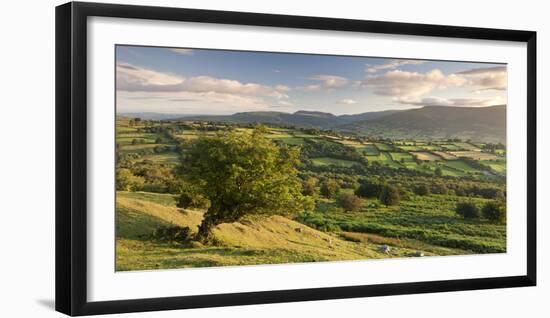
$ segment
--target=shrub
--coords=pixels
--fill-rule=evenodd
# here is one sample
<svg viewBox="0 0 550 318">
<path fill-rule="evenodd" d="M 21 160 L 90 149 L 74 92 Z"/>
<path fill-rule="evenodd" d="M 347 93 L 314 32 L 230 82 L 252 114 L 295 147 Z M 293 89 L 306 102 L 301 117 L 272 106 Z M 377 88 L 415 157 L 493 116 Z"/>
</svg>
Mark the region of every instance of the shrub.
<svg viewBox="0 0 550 318">
<path fill-rule="evenodd" d="M 312 177 L 310 177 L 308 178 L 302 182 L 302 193 L 303 195 L 312 196 L 314 195 L 316 191 L 315 187 L 317 186 L 318 180 L 319 179 Z"/>
<path fill-rule="evenodd" d="M 369 181 L 365 181 L 360 184 L 360 185 L 355 191 L 355 195 L 366 198 L 378 198 L 380 195 L 381 189 L 381 185 L 378 183 Z"/>
<path fill-rule="evenodd" d="M 338 198 L 338 203 L 344 210 L 345 211 L 357 211 L 362 207 L 362 203 L 363 203 L 361 199 L 355 195 L 350 193 L 342 193 Z"/>
<path fill-rule="evenodd" d="M 152 238 L 156 240 L 165 241 L 184 243 L 188 243 L 192 238 L 191 231 L 189 227 L 171 226 L 160 226 L 154 230 L 152 234 Z"/>
<path fill-rule="evenodd" d="M 448 193 L 448 189 L 445 184 L 439 183 L 433 183 L 431 187 L 431 193 L 436 194 L 446 194 Z"/>
<path fill-rule="evenodd" d="M 134 191 L 143 187 L 145 181 L 143 177 L 137 176 L 133 174 L 131 170 L 124 168 L 117 168 L 116 171 L 116 190 L 127 191 Z"/>
<path fill-rule="evenodd" d="M 333 198 L 337 195 L 340 190 L 340 186 L 336 181 L 332 179 L 329 179 L 322 182 L 320 189 L 320 193 L 324 196 L 328 198 Z"/>
<path fill-rule="evenodd" d="M 485 204 L 481 210 L 483 217 L 494 223 L 506 223 L 506 208 L 504 203 L 500 201 L 490 201 Z"/>
<path fill-rule="evenodd" d="M 466 219 L 480 218 L 479 217 L 479 210 L 477 206 L 472 202 L 461 202 L 456 205 L 455 212 L 459 215 Z"/>
<path fill-rule="evenodd" d="M 382 204 L 386 205 L 386 207 L 390 205 L 398 205 L 400 201 L 400 199 L 399 190 L 395 187 L 388 185 L 384 185 L 381 190 L 380 196 L 379 199 Z"/>
<path fill-rule="evenodd" d="M 413 188 L 413 192 L 417 195 L 422 196 L 431 194 L 430 193 L 430 188 L 425 184 L 422 184 L 418 185 Z"/>
</svg>

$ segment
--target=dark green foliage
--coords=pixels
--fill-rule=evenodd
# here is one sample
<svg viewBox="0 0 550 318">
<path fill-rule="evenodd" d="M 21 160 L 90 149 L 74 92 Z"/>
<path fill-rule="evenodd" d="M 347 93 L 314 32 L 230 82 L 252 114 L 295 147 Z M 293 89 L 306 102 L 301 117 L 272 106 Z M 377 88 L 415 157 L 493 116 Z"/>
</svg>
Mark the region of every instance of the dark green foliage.
<svg viewBox="0 0 550 318">
<path fill-rule="evenodd" d="M 316 157 L 327 157 L 339 159 L 355 161 L 362 162 L 367 162 L 364 158 L 355 148 L 338 143 L 326 140 L 322 140 L 304 139 L 304 144 L 302 148 L 302 152 L 304 156 L 311 158 Z"/>
<path fill-rule="evenodd" d="M 503 201 L 490 201 L 485 203 L 481 210 L 483 217 L 487 219 L 493 223 L 506 223 L 506 207 Z"/>
<path fill-rule="evenodd" d="M 457 214 L 466 219 L 470 219 L 479 218 L 480 215 L 479 210 L 476 204 L 472 202 L 459 202 L 456 206 L 455 211 Z"/>
<path fill-rule="evenodd" d="M 442 176 L 442 169 L 439 167 L 437 167 L 434 172 L 435 176 L 440 177 Z"/>
<path fill-rule="evenodd" d="M 302 182 L 302 194 L 305 195 L 310 196 L 314 196 L 316 192 L 316 187 L 318 183 L 319 180 L 316 178 L 312 177 L 308 177 L 307 179 Z"/>
<path fill-rule="evenodd" d="M 336 196 L 340 190 L 340 185 L 335 180 L 331 179 L 327 179 L 322 182 L 320 188 L 320 194 L 327 198 L 332 198 L 336 197 Z"/>
<path fill-rule="evenodd" d="M 143 186 L 144 182 L 144 178 L 139 176 L 135 176 L 129 169 L 120 168 L 116 170 L 116 189 L 120 191 L 134 191 L 139 189 Z"/>
<path fill-rule="evenodd" d="M 187 227 L 173 226 L 162 226 L 155 229 L 151 235 L 154 240 L 170 242 L 187 243 L 190 241 L 192 237 L 190 228 L 186 226 Z"/>
<path fill-rule="evenodd" d="M 184 209 L 191 208 L 205 209 L 209 207 L 210 203 L 208 199 L 196 191 L 191 190 L 188 186 L 182 190 L 182 191 L 179 197 L 178 196 L 177 206 Z"/>
<path fill-rule="evenodd" d="M 423 196 L 425 195 L 429 195 L 430 193 L 430 188 L 425 184 L 419 184 L 413 188 L 413 192 L 417 195 Z"/>
<path fill-rule="evenodd" d="M 359 211 L 362 206 L 362 201 L 360 198 L 353 194 L 348 193 L 344 193 L 339 195 L 337 201 L 339 206 L 343 208 L 345 212 L 346 211 Z"/>
<path fill-rule="evenodd" d="M 360 185 L 355 191 L 355 195 L 365 198 L 378 198 L 380 195 L 382 186 L 377 182 L 369 181 L 363 181 Z"/>
<path fill-rule="evenodd" d="M 250 134 L 239 134 L 235 132 L 229 132 L 219 133 L 213 137 L 202 136 L 192 142 L 185 152 L 179 170 L 179 175 L 194 188 L 210 200 L 211 204 L 204 216 L 197 235 L 198 241 L 207 242 L 212 240 L 211 231 L 218 224 L 235 222 L 247 215 L 271 215 L 276 214 L 291 215 L 310 208 L 312 204 L 311 199 L 302 195 L 301 182 L 297 175 L 296 165 L 299 161 L 299 149 L 295 147 L 279 146 L 263 136 L 266 131 L 264 127 L 258 127 Z"/>
<path fill-rule="evenodd" d="M 400 201 L 400 196 L 399 191 L 396 187 L 388 185 L 384 185 L 381 189 L 379 199 L 381 203 L 387 206 L 394 205 L 398 205 Z"/>
<path fill-rule="evenodd" d="M 442 183 L 435 183 L 431 185 L 431 187 L 430 192 L 434 194 L 446 194 L 448 193 L 448 189 L 446 185 Z"/>
</svg>

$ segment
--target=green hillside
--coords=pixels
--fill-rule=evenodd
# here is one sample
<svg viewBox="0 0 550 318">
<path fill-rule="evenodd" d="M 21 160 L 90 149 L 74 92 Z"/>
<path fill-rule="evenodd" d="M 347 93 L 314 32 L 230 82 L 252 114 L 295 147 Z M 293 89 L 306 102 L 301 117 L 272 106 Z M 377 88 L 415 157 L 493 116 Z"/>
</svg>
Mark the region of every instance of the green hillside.
<svg viewBox="0 0 550 318">
<path fill-rule="evenodd" d="M 338 128 L 344 131 L 354 132 L 375 137 L 401 139 L 405 138 L 418 139 L 434 139 L 457 138 L 488 142 L 506 142 L 506 105 L 486 107 L 459 107 L 431 106 L 394 113 L 377 119 L 353 122 Z"/>
<path fill-rule="evenodd" d="M 192 246 L 182 246 L 176 243 L 164 242 L 157 242 L 148 238 L 157 227 L 170 225 L 189 226 L 195 232 L 202 219 L 203 212 L 198 210 L 185 210 L 177 208 L 173 196 L 164 194 L 121 192 L 117 192 L 116 230 L 117 240 L 117 270 L 137 270 L 161 268 L 173 268 L 278 263 L 363 259 L 389 257 L 377 251 L 378 244 L 360 244 L 344 240 L 333 234 L 322 232 L 281 216 L 273 216 L 265 219 L 251 220 L 217 226 L 215 230 L 216 237 L 220 242 L 219 246 L 202 246 L 198 243 Z M 400 256 L 412 250 L 402 249 L 396 256 Z"/>
</svg>

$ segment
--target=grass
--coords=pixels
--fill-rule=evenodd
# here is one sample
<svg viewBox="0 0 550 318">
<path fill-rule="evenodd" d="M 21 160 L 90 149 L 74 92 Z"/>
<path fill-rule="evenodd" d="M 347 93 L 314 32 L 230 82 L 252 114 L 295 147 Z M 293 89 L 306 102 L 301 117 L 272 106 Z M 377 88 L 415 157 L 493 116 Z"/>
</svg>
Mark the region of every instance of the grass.
<svg viewBox="0 0 550 318">
<path fill-rule="evenodd" d="M 424 161 L 437 161 L 442 159 L 438 156 L 428 152 L 413 152 L 412 154 L 418 159 Z"/>
<path fill-rule="evenodd" d="M 401 160 L 406 161 L 412 161 L 414 160 L 413 156 L 408 153 L 404 152 L 391 152 L 390 154 L 393 160 L 400 162 Z"/>
<path fill-rule="evenodd" d="M 350 167 L 357 163 L 358 162 L 348 160 L 338 159 L 326 157 L 320 157 L 318 158 L 312 158 L 311 161 L 312 161 L 314 165 L 321 166 L 327 166 L 331 165 L 338 166 Z"/>
<path fill-rule="evenodd" d="M 364 151 L 365 152 L 367 156 L 377 156 L 381 153 L 380 152 L 377 147 L 373 144 L 365 144 L 361 147 L 357 149 L 360 151 Z"/>
<path fill-rule="evenodd" d="M 506 172 L 506 160 L 504 159 L 498 159 L 496 160 L 481 160 L 480 163 L 484 165 L 489 166 L 493 171 L 501 174 L 505 174 Z"/>
<path fill-rule="evenodd" d="M 138 193 L 118 192 L 116 214 L 116 271 L 170 268 L 261 264 L 363 259 L 389 257 L 394 256 L 379 253 L 377 244 L 358 244 L 341 238 L 336 234 L 324 233 L 292 220 L 279 216 L 219 225 L 213 232 L 220 242 L 220 246 L 203 246 L 198 243 L 191 247 L 168 242 L 159 242 L 149 239 L 149 236 L 157 226 L 170 225 L 188 226 L 195 232 L 202 219 L 203 212 L 198 210 L 181 210 L 174 206 L 173 196 L 140 192 Z"/>
<path fill-rule="evenodd" d="M 375 143 L 376 148 L 380 151 L 392 151 L 393 149 L 393 147 L 391 145 L 383 143 Z"/>
<path fill-rule="evenodd" d="M 374 234 L 387 238 L 404 239 L 417 241 L 427 244 L 450 249 L 449 253 L 501 253 L 506 251 L 506 226 L 492 224 L 483 220 L 465 220 L 454 213 L 454 208 L 461 199 L 455 196 L 439 195 L 431 195 L 423 197 L 414 196 L 411 200 L 402 201 L 400 206 L 394 207 L 381 207 L 369 208 L 369 201 L 365 202 L 363 209 L 358 212 L 342 212 L 335 209 L 333 202 L 324 202 L 325 207 L 318 208 L 318 212 L 307 214 L 302 217 L 304 222 L 311 226 L 332 228 L 350 232 Z M 480 206 L 486 200 L 482 199 L 471 199 Z"/>
</svg>

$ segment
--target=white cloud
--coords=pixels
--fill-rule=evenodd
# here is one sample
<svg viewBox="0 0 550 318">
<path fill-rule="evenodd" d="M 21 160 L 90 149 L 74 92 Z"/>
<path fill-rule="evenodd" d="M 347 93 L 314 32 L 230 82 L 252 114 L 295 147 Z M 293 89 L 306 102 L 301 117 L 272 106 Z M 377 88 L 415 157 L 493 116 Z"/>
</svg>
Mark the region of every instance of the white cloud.
<svg viewBox="0 0 550 318">
<path fill-rule="evenodd" d="M 194 53 L 192 49 L 180 48 L 168 48 L 168 50 L 174 53 L 185 55 L 193 55 L 193 53 Z"/>
<path fill-rule="evenodd" d="M 343 99 L 337 102 L 339 104 L 352 105 L 358 103 L 355 100 L 351 99 Z"/>
<path fill-rule="evenodd" d="M 117 107 L 122 110 L 132 110 L 137 111 L 153 107 L 155 111 L 209 113 L 215 112 L 219 113 L 256 110 L 268 110 L 273 103 L 267 100 L 272 98 L 281 105 L 290 106 L 283 101 L 289 97 L 287 93 L 292 89 L 285 85 L 269 86 L 256 83 L 245 83 L 235 80 L 204 76 L 185 77 L 174 74 L 160 72 L 128 64 L 118 63 L 117 68 Z"/>
<path fill-rule="evenodd" d="M 399 103 L 402 104 L 418 106 L 452 106 L 475 107 L 479 107 L 492 106 L 497 105 L 506 104 L 505 99 L 499 96 L 497 97 L 483 99 L 479 98 L 449 98 L 435 97 L 413 98 L 395 98 L 394 100 Z"/>
<path fill-rule="evenodd" d="M 306 86 L 306 90 L 308 88 L 311 90 L 318 90 L 322 88 L 326 89 L 330 89 L 339 88 L 344 86 L 348 84 L 348 79 L 344 77 L 333 75 L 313 75 L 307 79 L 319 82 L 320 83 Z"/>
<path fill-rule="evenodd" d="M 411 97 L 422 96 L 436 89 L 442 89 L 452 87 L 456 87 L 464 85 L 467 81 L 462 77 L 454 74 L 446 75 L 437 68 L 426 73 L 413 72 L 409 72 L 397 70 L 389 71 L 382 75 L 369 77 L 362 81 L 362 86 L 373 88 L 375 94 L 385 96 Z"/>
<path fill-rule="evenodd" d="M 279 85 L 272 87 L 255 83 L 242 83 L 236 80 L 215 78 L 210 76 L 197 76 L 187 78 L 177 75 L 159 72 L 126 64 L 117 64 L 117 90 L 123 91 L 150 92 L 175 92 L 182 91 L 200 93 L 205 93 L 210 92 L 224 94 L 234 94 L 271 97 L 278 98 L 289 98 L 286 94 L 290 89 L 287 85 Z"/>
<path fill-rule="evenodd" d="M 394 59 L 396 60 L 391 60 L 387 63 L 378 65 L 366 64 L 365 72 L 370 73 L 375 73 L 382 70 L 392 70 L 404 65 L 417 65 L 425 63 L 427 61 L 417 60 L 406 60 Z"/>
<path fill-rule="evenodd" d="M 507 70 L 506 66 L 499 66 L 495 67 L 477 68 L 455 73 L 468 78 L 468 85 L 473 87 L 476 90 L 507 90 Z"/>
</svg>

